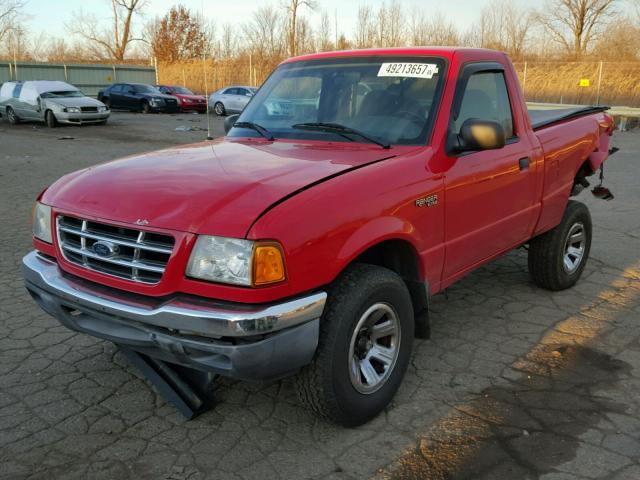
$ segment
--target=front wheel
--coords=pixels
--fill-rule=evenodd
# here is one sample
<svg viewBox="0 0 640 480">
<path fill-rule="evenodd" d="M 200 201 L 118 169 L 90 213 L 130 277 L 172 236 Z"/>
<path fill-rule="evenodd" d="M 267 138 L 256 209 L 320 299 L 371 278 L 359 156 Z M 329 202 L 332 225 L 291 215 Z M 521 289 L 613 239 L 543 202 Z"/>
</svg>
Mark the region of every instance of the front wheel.
<svg viewBox="0 0 640 480">
<path fill-rule="evenodd" d="M 49 128 L 55 128 L 58 124 L 57 120 L 54 114 L 51 110 L 47 110 L 46 114 L 45 115 L 45 119 L 46 123 Z"/>
<path fill-rule="evenodd" d="M 7 118 L 9 123 L 13 125 L 18 124 L 20 121 L 18 117 L 15 113 L 13 109 L 11 107 L 7 107 L 6 112 Z"/>
<path fill-rule="evenodd" d="M 148 114 L 151 112 L 151 108 L 150 104 L 146 101 L 145 100 L 142 104 L 141 109 L 142 113 L 147 114 Z"/>
<path fill-rule="evenodd" d="M 319 415 L 346 426 L 360 425 L 373 418 L 388 405 L 399 387 L 409 363 L 414 333 L 413 308 L 408 290 L 402 279 L 394 272 L 385 268 L 364 264 L 358 264 L 351 267 L 338 279 L 330 290 L 326 308 L 320 323 L 320 335 L 318 348 L 311 364 L 303 369 L 296 378 L 298 396 L 302 403 Z"/>
<path fill-rule="evenodd" d="M 570 199 L 560 224 L 553 229 L 531 240 L 529 248 L 528 259 L 529 271 L 534 282 L 539 286 L 548 290 L 557 291 L 569 288 L 577 282 L 585 267 L 589 255 L 592 237 L 592 221 L 588 208 L 581 203 Z"/>
</svg>

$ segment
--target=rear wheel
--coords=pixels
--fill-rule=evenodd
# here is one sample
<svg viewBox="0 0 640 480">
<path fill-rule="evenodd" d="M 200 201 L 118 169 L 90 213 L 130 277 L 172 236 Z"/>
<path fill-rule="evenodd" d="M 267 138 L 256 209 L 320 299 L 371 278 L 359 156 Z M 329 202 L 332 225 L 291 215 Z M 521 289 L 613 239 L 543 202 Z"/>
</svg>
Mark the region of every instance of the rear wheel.
<svg viewBox="0 0 640 480">
<path fill-rule="evenodd" d="M 538 286 L 554 291 L 562 290 L 573 286 L 579 279 L 585 267 L 589 255 L 592 236 L 592 222 L 588 208 L 582 203 L 570 200 L 568 204 L 560 224 L 553 229 L 531 240 L 529 248 L 528 261 L 529 270 L 533 280 Z"/>
<path fill-rule="evenodd" d="M 402 279 L 393 271 L 373 265 L 357 264 L 344 273 L 331 288 L 326 308 L 320 323 L 320 335 L 318 348 L 311 364 L 303 369 L 296 378 L 298 395 L 302 403 L 319 415 L 346 426 L 360 425 L 370 420 L 386 407 L 398 389 L 409 362 L 414 334 L 413 310 L 410 295 Z"/>
<path fill-rule="evenodd" d="M 226 110 L 224 106 L 221 102 L 216 102 L 216 103 L 214 106 L 214 112 L 219 116 L 223 116 L 226 114 Z"/>
<path fill-rule="evenodd" d="M 53 128 L 57 127 L 58 123 L 56 118 L 54 114 L 51 110 L 47 110 L 45 114 L 45 119 L 46 123 L 49 128 Z"/>
<path fill-rule="evenodd" d="M 19 123 L 21 121 L 20 120 L 11 107 L 7 107 L 6 111 L 7 119 L 9 123 L 14 125 Z"/>
</svg>

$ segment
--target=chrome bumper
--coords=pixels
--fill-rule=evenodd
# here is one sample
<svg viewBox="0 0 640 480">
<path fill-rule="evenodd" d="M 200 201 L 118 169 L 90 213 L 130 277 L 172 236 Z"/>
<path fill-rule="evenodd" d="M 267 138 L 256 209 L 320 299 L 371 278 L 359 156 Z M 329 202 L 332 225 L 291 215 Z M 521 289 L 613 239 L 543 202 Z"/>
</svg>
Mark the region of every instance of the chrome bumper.
<svg viewBox="0 0 640 480">
<path fill-rule="evenodd" d="M 242 379 L 257 379 L 277 377 L 297 369 L 311 361 L 317 345 L 320 319 L 324 308 L 327 293 L 321 292 L 273 305 L 259 306 L 218 302 L 200 297 L 177 297 L 159 300 L 123 292 L 84 281 L 63 273 L 55 262 L 32 251 L 23 258 L 23 272 L 26 287 L 41 308 L 71 329 L 109 340 L 163 360 Z"/>
</svg>

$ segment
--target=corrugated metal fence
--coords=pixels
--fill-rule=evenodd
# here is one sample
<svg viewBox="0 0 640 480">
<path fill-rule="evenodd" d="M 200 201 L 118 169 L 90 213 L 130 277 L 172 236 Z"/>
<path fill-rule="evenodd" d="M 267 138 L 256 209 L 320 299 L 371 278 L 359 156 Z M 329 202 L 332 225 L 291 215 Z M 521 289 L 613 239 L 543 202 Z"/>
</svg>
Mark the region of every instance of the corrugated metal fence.
<svg viewBox="0 0 640 480">
<path fill-rule="evenodd" d="M 96 96 L 99 90 L 104 87 L 116 82 L 125 82 L 155 84 L 156 80 L 156 73 L 153 67 L 144 66 L 122 65 L 78 64 L 62 64 L 19 62 L 15 65 L 9 62 L 0 62 L 0 83 L 11 80 L 60 80 L 75 85 L 87 95 Z"/>
</svg>

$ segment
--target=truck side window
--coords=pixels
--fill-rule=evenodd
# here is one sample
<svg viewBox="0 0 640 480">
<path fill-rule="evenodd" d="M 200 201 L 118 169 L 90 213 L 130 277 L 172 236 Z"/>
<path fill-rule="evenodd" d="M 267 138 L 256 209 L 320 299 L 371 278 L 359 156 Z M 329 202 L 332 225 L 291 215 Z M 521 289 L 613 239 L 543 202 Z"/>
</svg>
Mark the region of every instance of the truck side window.
<svg viewBox="0 0 640 480">
<path fill-rule="evenodd" d="M 462 125 L 467 119 L 472 118 L 495 121 L 503 126 L 507 139 L 513 138 L 514 132 L 512 113 L 504 75 L 502 72 L 478 72 L 469 78 L 462 101 L 459 115 L 455 122 L 455 131 L 459 132 Z"/>
</svg>

